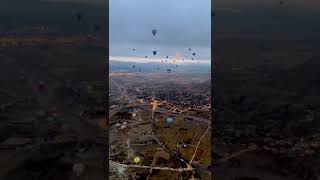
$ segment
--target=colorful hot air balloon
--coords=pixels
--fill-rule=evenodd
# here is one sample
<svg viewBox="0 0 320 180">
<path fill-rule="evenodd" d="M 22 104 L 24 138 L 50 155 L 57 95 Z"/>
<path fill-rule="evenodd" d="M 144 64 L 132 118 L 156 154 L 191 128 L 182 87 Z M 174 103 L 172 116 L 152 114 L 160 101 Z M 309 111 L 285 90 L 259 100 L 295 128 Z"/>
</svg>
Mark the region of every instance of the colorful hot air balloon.
<svg viewBox="0 0 320 180">
<path fill-rule="evenodd" d="M 134 159 L 134 163 L 137 164 L 141 163 L 140 162 L 140 157 L 135 157 Z"/>
<path fill-rule="evenodd" d="M 175 64 L 176 64 L 176 59 L 173 59 L 172 63 Z"/>
<path fill-rule="evenodd" d="M 168 117 L 166 121 L 169 126 L 171 126 L 173 123 L 173 119 L 174 118 Z"/>
</svg>

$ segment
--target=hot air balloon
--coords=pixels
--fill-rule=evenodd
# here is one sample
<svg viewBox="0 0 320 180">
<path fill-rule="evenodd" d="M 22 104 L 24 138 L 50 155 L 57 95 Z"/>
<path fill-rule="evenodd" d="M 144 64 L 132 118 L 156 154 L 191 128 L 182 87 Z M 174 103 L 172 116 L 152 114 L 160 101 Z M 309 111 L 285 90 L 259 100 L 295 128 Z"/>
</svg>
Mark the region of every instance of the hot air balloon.
<svg viewBox="0 0 320 180">
<path fill-rule="evenodd" d="M 126 169 L 124 167 L 118 166 L 116 169 L 117 174 L 119 175 L 123 175 L 123 174 Z"/>
<path fill-rule="evenodd" d="M 82 21 L 84 14 L 81 12 L 77 12 L 75 15 L 78 21 Z"/>
<path fill-rule="evenodd" d="M 176 59 L 174 59 L 172 63 L 175 64 L 176 64 Z"/>
<path fill-rule="evenodd" d="M 95 31 L 98 31 L 102 28 L 98 25 L 95 25 L 94 29 L 95 27 Z"/>
<path fill-rule="evenodd" d="M 215 12 L 211 11 L 211 16 L 214 17 L 215 16 Z"/>
<path fill-rule="evenodd" d="M 195 53 L 191 54 L 194 56 L 197 54 Z"/>
<path fill-rule="evenodd" d="M 168 59 L 168 56 L 165 57 Z"/>
<path fill-rule="evenodd" d="M 147 58 L 147 56 L 144 57 Z"/>
<path fill-rule="evenodd" d="M 141 163 L 140 162 L 140 157 L 135 157 L 134 159 L 134 163 L 137 164 Z"/>
<path fill-rule="evenodd" d="M 153 51 L 153 53 L 155 56 L 157 52 L 155 51 Z"/>
<path fill-rule="evenodd" d="M 73 170 L 76 175 L 79 176 L 84 172 L 85 166 L 84 164 L 80 163 L 75 163 L 73 166 Z"/>
<path fill-rule="evenodd" d="M 44 82 L 40 81 L 39 80 L 37 88 L 39 92 L 40 91 L 41 92 L 45 90 L 45 86 L 46 87 Z"/>
<path fill-rule="evenodd" d="M 133 65 L 133 68 L 135 68 L 135 65 Z"/>
<path fill-rule="evenodd" d="M 132 50 L 135 51 L 134 47 Z"/>
<path fill-rule="evenodd" d="M 153 36 L 155 36 L 157 32 L 156 28 L 155 30 L 154 28 L 152 31 Z"/>
<path fill-rule="evenodd" d="M 191 51 L 191 48 L 187 49 L 190 51 Z"/>
<path fill-rule="evenodd" d="M 169 126 L 171 126 L 173 123 L 173 119 L 174 118 L 168 117 L 166 121 Z"/>
</svg>

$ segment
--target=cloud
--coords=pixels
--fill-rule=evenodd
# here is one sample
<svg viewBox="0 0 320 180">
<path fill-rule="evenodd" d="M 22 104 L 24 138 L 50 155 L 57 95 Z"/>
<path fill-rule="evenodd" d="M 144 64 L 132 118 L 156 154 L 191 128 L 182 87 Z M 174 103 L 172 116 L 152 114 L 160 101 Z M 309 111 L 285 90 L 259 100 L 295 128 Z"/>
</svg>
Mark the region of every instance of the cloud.
<svg viewBox="0 0 320 180">
<path fill-rule="evenodd" d="M 163 59 L 164 63 L 166 61 L 162 58 L 156 57 L 151 57 L 147 58 L 143 57 L 138 57 L 116 56 L 109 56 L 109 61 L 115 61 L 128 62 L 145 63 L 161 63 Z M 175 58 L 171 58 L 167 59 L 167 64 L 198 64 L 199 61 L 199 64 L 211 64 L 211 60 L 210 59 L 206 59 L 194 60 L 189 59 L 185 60 L 181 60 L 181 59 L 175 61 L 175 63 L 173 63 Z"/>
</svg>

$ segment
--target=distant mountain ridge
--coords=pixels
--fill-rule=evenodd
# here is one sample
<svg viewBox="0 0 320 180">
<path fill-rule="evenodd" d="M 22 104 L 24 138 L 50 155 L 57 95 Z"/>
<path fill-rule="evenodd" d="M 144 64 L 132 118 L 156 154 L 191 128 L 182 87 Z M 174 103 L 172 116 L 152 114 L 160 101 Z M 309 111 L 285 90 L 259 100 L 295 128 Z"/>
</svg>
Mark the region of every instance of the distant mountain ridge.
<svg viewBox="0 0 320 180">
<path fill-rule="evenodd" d="M 142 72 L 149 72 L 147 73 L 156 72 L 166 72 L 167 69 L 169 69 L 173 72 L 190 73 L 197 73 L 206 74 L 211 73 L 211 66 L 207 64 L 198 64 L 182 65 L 178 65 L 178 68 L 175 64 L 165 63 L 135 63 L 131 62 L 113 61 L 109 61 L 109 72 L 120 71 L 124 71 L 137 72 L 141 71 Z M 157 67 L 158 68 L 160 69 L 158 71 Z"/>
</svg>

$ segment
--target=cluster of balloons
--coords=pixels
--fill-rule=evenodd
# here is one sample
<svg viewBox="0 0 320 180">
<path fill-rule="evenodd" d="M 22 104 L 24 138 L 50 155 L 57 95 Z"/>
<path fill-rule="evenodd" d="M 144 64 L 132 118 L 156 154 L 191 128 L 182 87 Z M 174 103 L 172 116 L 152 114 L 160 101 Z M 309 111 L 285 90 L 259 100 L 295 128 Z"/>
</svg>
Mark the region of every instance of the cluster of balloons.
<svg viewBox="0 0 320 180">
<path fill-rule="evenodd" d="M 154 40 L 158 31 L 157 30 L 157 29 L 152 29 L 151 34 L 152 32 L 153 38 Z M 163 62 L 167 63 L 169 58 L 169 55 L 168 57 L 167 55 L 165 60 L 161 60 L 162 63 L 165 63 Z M 190 55 L 192 55 L 191 60 L 194 60 L 194 58 L 196 55 L 196 53 L 194 52 Z M 155 50 L 153 51 L 152 52 L 154 56 L 157 55 L 157 51 Z M 173 64 L 175 64 L 176 63 L 176 59 L 180 58 L 178 57 L 177 57 L 173 60 Z M 191 48 L 188 48 L 188 53 L 190 54 L 192 50 Z M 171 69 L 169 69 L 165 70 L 169 73 L 171 72 Z M 135 47 L 134 49 L 133 47 L 132 51 L 136 51 Z M 145 56 L 146 60 L 148 57 L 149 56 Z M 133 65 L 133 68 L 135 68 L 135 65 Z M 188 57 L 189 56 L 186 56 L 186 60 Z M 159 67 L 156 69 L 159 70 Z M 184 57 L 182 60 L 184 61 Z M 175 66 L 178 67 L 178 65 Z M 199 64 L 199 59 L 198 62 Z"/>
<path fill-rule="evenodd" d="M 76 11 L 75 16 L 78 21 L 78 22 L 83 23 L 85 23 L 84 17 L 84 13 L 82 12 L 77 12 Z M 100 31 L 101 27 L 99 25 L 95 24 L 94 26 L 94 30 L 97 32 L 98 31 Z"/>
</svg>

